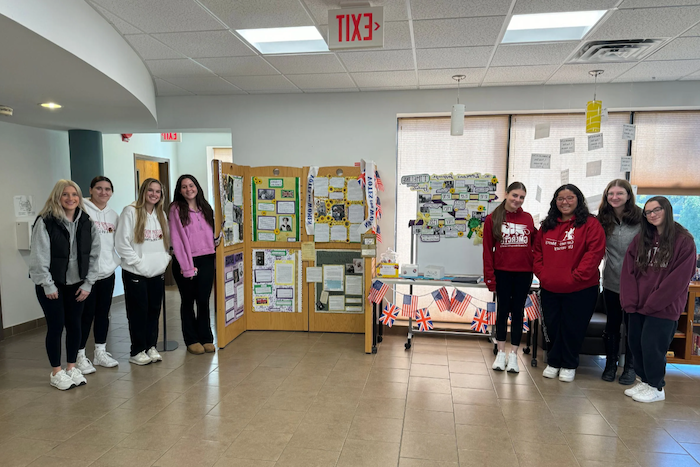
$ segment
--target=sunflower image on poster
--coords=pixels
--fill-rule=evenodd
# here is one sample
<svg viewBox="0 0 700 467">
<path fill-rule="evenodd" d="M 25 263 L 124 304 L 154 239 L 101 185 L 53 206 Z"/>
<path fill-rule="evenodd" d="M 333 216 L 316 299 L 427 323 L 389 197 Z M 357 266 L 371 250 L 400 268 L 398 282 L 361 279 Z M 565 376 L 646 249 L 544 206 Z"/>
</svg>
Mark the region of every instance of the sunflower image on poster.
<svg viewBox="0 0 700 467">
<path fill-rule="evenodd" d="M 317 177 L 314 192 L 314 221 L 316 225 L 314 237 L 314 242 L 327 242 L 360 243 L 359 227 L 365 218 L 364 191 L 357 181 L 357 177 L 329 176 Z"/>
<path fill-rule="evenodd" d="M 299 238 L 299 177 L 283 177 L 275 176 L 271 177 L 257 176 L 251 179 L 253 214 L 253 241 L 297 242 Z"/>
</svg>

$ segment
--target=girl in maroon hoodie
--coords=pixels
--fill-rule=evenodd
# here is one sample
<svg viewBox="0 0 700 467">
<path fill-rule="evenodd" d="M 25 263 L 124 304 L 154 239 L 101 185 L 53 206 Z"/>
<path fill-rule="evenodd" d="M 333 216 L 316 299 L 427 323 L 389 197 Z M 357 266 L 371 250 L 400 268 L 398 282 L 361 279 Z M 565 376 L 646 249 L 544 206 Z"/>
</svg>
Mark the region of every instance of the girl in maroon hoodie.
<svg viewBox="0 0 700 467">
<path fill-rule="evenodd" d="M 579 354 L 589 322 L 593 314 L 598 292 L 600 278 L 599 267 L 605 252 L 605 232 L 596 218 L 590 214 L 583 194 L 575 185 L 567 184 L 557 189 L 550 204 L 550 209 L 540 228 L 534 247 L 534 272 L 540 280 L 545 337 L 548 344 L 548 365 L 542 375 L 547 378 L 559 377 L 560 381 L 570 382 L 574 380 L 575 370 L 579 364 Z"/>
<path fill-rule="evenodd" d="M 507 187 L 505 200 L 485 219 L 483 240 L 484 244 L 483 252 L 484 277 L 488 289 L 497 293 L 498 303 L 496 325 L 496 335 L 498 352 L 492 367 L 494 370 L 518 373 L 517 352 L 522 336 L 522 326 L 524 305 L 532 283 L 533 245 L 536 232 L 532 216 L 521 209 L 526 195 L 526 186 L 520 182 L 515 182 Z M 506 347 L 507 320 L 509 313 L 512 317 L 511 334 L 511 350 L 506 361 L 505 345 Z"/>
<path fill-rule="evenodd" d="M 683 227 L 673 220 L 673 211 L 670 203 L 665 197 L 657 196 L 647 200 L 643 211 L 644 219 L 641 232 L 634 239 L 627 250 L 623 263 L 620 287 L 621 306 L 629 315 L 628 341 L 634 358 L 634 370 L 642 381 L 625 391 L 625 395 L 632 397 L 635 401 L 648 403 L 665 400 L 664 382 L 666 354 L 677 328 L 679 318 L 685 307 L 688 295 L 688 285 L 695 272 L 696 260 L 696 249 L 692 235 Z"/>
</svg>

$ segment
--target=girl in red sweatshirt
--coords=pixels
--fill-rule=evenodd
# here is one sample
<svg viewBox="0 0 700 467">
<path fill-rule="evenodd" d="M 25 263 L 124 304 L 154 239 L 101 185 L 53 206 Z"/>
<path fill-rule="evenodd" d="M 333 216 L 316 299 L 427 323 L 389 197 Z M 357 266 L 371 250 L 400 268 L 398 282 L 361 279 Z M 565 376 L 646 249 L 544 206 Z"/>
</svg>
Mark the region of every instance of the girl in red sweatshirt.
<svg viewBox="0 0 700 467">
<path fill-rule="evenodd" d="M 496 292 L 498 303 L 496 323 L 496 335 L 498 352 L 492 367 L 494 370 L 518 373 L 517 352 L 522 336 L 522 326 L 524 305 L 532 283 L 533 245 L 536 232 L 532 216 L 521 208 L 526 195 L 526 186 L 520 182 L 515 182 L 507 187 L 505 200 L 485 219 L 483 239 L 484 243 L 483 254 L 484 276 L 488 290 Z M 506 361 L 505 345 L 506 347 L 507 321 L 509 313 L 512 317 L 511 334 L 511 350 Z"/>
<path fill-rule="evenodd" d="M 579 364 L 579 353 L 596 303 L 600 278 L 599 267 L 605 252 L 605 232 L 596 218 L 590 214 L 583 194 L 575 185 L 567 184 L 557 189 L 551 202 L 548 214 L 541 226 L 535 243 L 534 254 L 534 272 L 540 280 L 545 339 L 548 343 L 548 365 L 542 375 L 547 378 L 559 377 L 560 381 L 570 382 L 574 380 L 575 370 Z"/>
<path fill-rule="evenodd" d="M 621 307 L 629 314 L 628 340 L 634 359 L 634 370 L 641 380 L 637 385 L 625 391 L 625 395 L 632 397 L 635 401 L 648 403 L 665 400 L 664 384 L 666 354 L 677 328 L 679 318 L 685 307 L 688 295 L 688 285 L 695 272 L 696 260 L 696 249 L 692 235 L 683 227 L 673 220 L 673 211 L 670 203 L 665 197 L 657 196 L 648 200 L 644 206 L 642 228 L 627 250 L 623 263 L 620 286 Z"/>
</svg>

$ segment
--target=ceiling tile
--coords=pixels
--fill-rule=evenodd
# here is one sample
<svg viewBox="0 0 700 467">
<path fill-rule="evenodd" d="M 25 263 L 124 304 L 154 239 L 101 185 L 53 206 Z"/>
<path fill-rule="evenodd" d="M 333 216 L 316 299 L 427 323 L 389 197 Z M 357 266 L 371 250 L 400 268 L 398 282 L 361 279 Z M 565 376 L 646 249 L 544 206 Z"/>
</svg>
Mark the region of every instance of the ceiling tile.
<svg viewBox="0 0 700 467">
<path fill-rule="evenodd" d="M 146 33 L 192 31 L 225 29 L 225 26 L 194 1 L 190 0 L 147 1 L 139 0 L 93 0 L 98 4 Z"/>
<path fill-rule="evenodd" d="M 346 73 L 336 73 L 332 74 L 307 74 L 293 75 L 288 77 L 296 86 L 305 91 L 312 89 L 334 89 L 345 88 L 350 89 L 352 88 L 357 89 L 350 76 Z"/>
<path fill-rule="evenodd" d="M 211 72 L 194 61 L 189 59 L 170 59 L 166 60 L 146 60 L 145 62 L 147 66 L 151 71 L 154 76 L 166 78 L 171 77 L 182 77 L 205 76 L 214 77 Z"/>
<path fill-rule="evenodd" d="M 213 77 L 193 77 L 169 78 L 168 81 L 195 94 L 200 95 L 240 94 L 244 92 L 225 80 L 215 76 Z"/>
<path fill-rule="evenodd" d="M 313 26 L 314 24 L 311 18 L 298 0 L 266 0 L 244 1 L 218 0 L 198 0 L 231 29 L 242 29 L 303 26 Z"/>
<path fill-rule="evenodd" d="M 460 47 L 450 48 L 416 49 L 418 69 L 424 69 L 452 68 L 467 67 L 482 67 L 486 66 L 494 46 L 483 46 L 481 47 Z"/>
<path fill-rule="evenodd" d="M 589 75 L 589 71 L 595 69 L 600 69 L 605 72 L 598 77 L 598 83 L 606 83 L 611 81 L 618 76 L 633 67 L 636 63 L 597 63 L 593 64 L 567 64 L 561 67 L 547 82 L 547 84 L 572 84 L 577 83 L 590 84 L 594 84 L 594 79 Z"/>
<path fill-rule="evenodd" d="M 700 71 L 693 73 L 682 78 L 680 79 L 684 81 L 688 80 L 699 81 L 700 81 Z"/>
<path fill-rule="evenodd" d="M 174 49 L 186 56 L 194 58 L 230 57 L 256 55 L 256 53 L 241 40 L 229 31 L 206 31 L 204 32 L 192 32 L 159 34 L 155 34 L 154 37 Z"/>
<path fill-rule="evenodd" d="M 402 49 L 411 49 L 412 45 L 410 35 L 410 29 L 407 21 L 400 22 L 386 22 L 384 26 L 385 27 L 384 34 L 384 43 L 383 50 Z"/>
<path fill-rule="evenodd" d="M 695 0 L 624 0 L 618 8 L 622 9 L 639 8 L 667 6 L 680 6 L 697 5 L 699 1 Z"/>
<path fill-rule="evenodd" d="M 555 1 L 549 0 L 517 0 L 512 14 L 527 14 L 555 12 L 578 11 L 605 10 L 611 9 L 617 4 L 619 0 L 559 0 Z"/>
<path fill-rule="evenodd" d="M 686 32 L 681 35 L 684 36 L 700 36 L 700 24 L 697 25 L 691 28 Z"/>
<path fill-rule="evenodd" d="M 184 58 L 181 54 L 177 52 L 150 36 L 143 34 L 137 35 L 126 35 L 125 38 L 132 46 L 136 51 L 144 60 L 151 59 L 161 59 Z"/>
<path fill-rule="evenodd" d="M 491 17 L 413 21 L 414 29 L 416 48 L 427 48 L 494 45 L 500 33 L 501 28 L 506 17 Z"/>
<path fill-rule="evenodd" d="M 414 70 L 413 52 L 410 50 L 400 50 L 398 51 L 375 51 L 353 52 L 344 52 L 338 53 L 339 58 L 345 65 L 348 71 L 355 72 L 389 71 L 396 70 Z"/>
<path fill-rule="evenodd" d="M 193 95 L 193 93 L 167 82 L 157 78 L 156 77 L 155 82 L 158 97 L 159 96 L 174 96 L 189 95 Z"/>
<path fill-rule="evenodd" d="M 460 86 L 471 83 L 478 84 L 482 79 L 486 70 L 485 68 L 464 68 L 462 69 L 450 69 L 428 70 L 419 70 L 418 73 L 419 85 L 424 86 L 428 85 L 457 86 L 457 82 L 451 77 L 455 75 L 466 75 L 465 79 L 461 81 Z"/>
<path fill-rule="evenodd" d="M 417 86 L 416 71 L 394 71 L 392 72 L 354 73 L 351 75 L 356 84 L 361 88 L 393 87 L 404 86 Z"/>
<path fill-rule="evenodd" d="M 531 82 L 492 82 L 488 83 L 486 82 L 481 85 L 481 87 L 492 87 L 515 86 L 540 86 L 545 83 L 542 81 L 533 81 Z"/>
<path fill-rule="evenodd" d="M 682 60 L 687 59 L 700 59 L 700 37 L 689 37 L 685 38 L 679 38 L 674 40 L 655 53 L 647 59 L 656 61 L 661 60 L 674 60 L 678 59 Z"/>
<path fill-rule="evenodd" d="M 111 23 L 116 30 L 122 34 L 138 34 L 143 32 L 134 26 L 115 15 L 111 13 L 97 4 L 91 3 L 91 6 L 103 16 L 107 21 Z"/>
<path fill-rule="evenodd" d="M 650 8 L 631 10 L 617 10 L 589 36 L 585 40 L 603 40 L 636 39 L 674 37 L 697 22 L 700 17 L 700 6 L 689 7 Z"/>
<path fill-rule="evenodd" d="M 613 82 L 665 81 L 671 81 L 676 80 L 700 70 L 700 60 L 679 60 L 677 61 L 644 61 L 615 79 Z"/>
<path fill-rule="evenodd" d="M 512 1 L 510 0 L 472 0 L 468 1 L 460 0 L 411 0 L 411 11 L 413 20 L 430 19 L 493 16 L 498 16 L 507 15 Z"/>
<path fill-rule="evenodd" d="M 564 43 L 554 43 L 506 45 L 500 45 L 497 49 L 490 66 L 512 66 L 561 64 L 578 46 L 580 42 L 566 42 Z"/>
<path fill-rule="evenodd" d="M 558 67 L 550 64 L 543 66 L 530 66 L 508 67 L 489 67 L 483 82 L 495 83 L 493 82 L 524 82 L 543 81 Z"/>
<path fill-rule="evenodd" d="M 297 74 L 320 73 L 340 73 L 346 71 L 336 55 L 333 53 L 320 53 L 318 54 L 288 55 L 266 56 L 266 60 L 283 74 Z"/>
<path fill-rule="evenodd" d="M 237 57 L 207 58 L 197 59 L 196 61 L 220 76 L 239 76 L 262 75 L 274 75 L 279 74 L 273 67 L 262 58 L 258 56 L 252 56 L 250 57 Z"/>
<path fill-rule="evenodd" d="M 384 6 L 384 22 L 397 21 L 408 21 L 408 15 L 406 5 L 406 0 L 374 0 L 370 3 L 373 7 Z M 318 24 L 323 25 L 328 24 L 328 10 L 340 9 L 340 0 L 299 0 L 307 5 Z"/>
<path fill-rule="evenodd" d="M 288 80 L 283 75 L 278 75 L 274 76 L 252 76 L 230 77 L 226 78 L 226 79 L 245 91 L 256 92 L 279 91 L 285 92 L 288 91 L 298 91 L 297 87 Z"/>
</svg>

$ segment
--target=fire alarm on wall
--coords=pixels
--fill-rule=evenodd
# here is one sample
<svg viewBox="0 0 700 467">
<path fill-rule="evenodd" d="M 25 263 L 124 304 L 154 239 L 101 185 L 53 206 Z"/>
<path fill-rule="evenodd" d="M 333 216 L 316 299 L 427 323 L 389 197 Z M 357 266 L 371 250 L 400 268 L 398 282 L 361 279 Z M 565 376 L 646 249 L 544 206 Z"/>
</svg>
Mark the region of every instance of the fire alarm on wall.
<svg viewBox="0 0 700 467">
<path fill-rule="evenodd" d="M 12 116 L 13 114 L 13 108 L 4 105 L 0 105 L 0 115 L 5 116 Z"/>
</svg>

